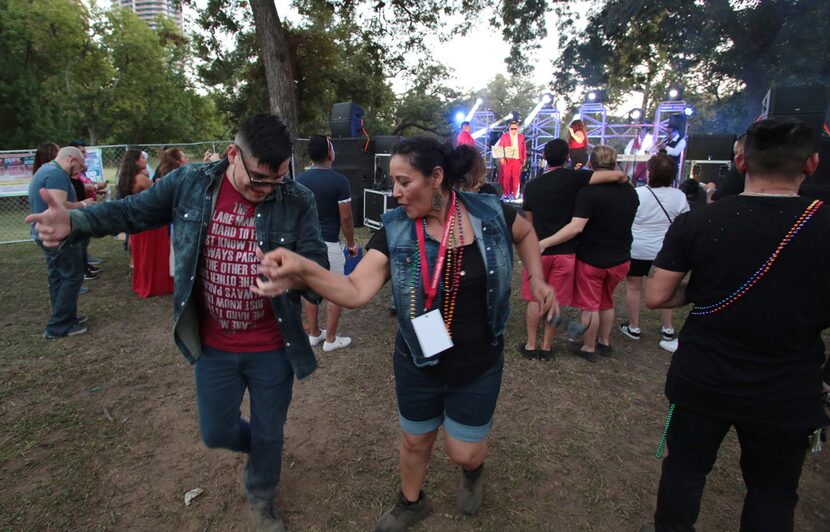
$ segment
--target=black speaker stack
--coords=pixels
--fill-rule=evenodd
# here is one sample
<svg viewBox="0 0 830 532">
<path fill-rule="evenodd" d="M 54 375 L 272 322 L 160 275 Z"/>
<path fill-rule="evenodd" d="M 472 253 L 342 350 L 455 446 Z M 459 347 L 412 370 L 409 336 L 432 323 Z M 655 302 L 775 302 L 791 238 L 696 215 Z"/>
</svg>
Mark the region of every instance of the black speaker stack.
<svg viewBox="0 0 830 532">
<path fill-rule="evenodd" d="M 389 135 L 380 135 L 370 140 L 363 132 L 363 110 L 355 102 L 335 103 L 331 113 L 331 130 L 335 156 L 332 168 L 347 177 L 352 190 L 352 214 L 355 226 L 362 226 L 364 222 L 364 190 L 369 189 L 386 191 L 392 188 L 392 180 L 389 174 L 389 160 L 393 149 L 404 137 Z M 377 219 L 383 211 L 379 211 Z"/>
<path fill-rule="evenodd" d="M 371 142 L 367 143 L 366 137 L 354 137 L 352 138 L 331 138 L 335 153 L 335 159 L 332 166 L 334 170 L 346 176 L 350 183 L 352 198 L 352 206 L 354 226 L 363 226 L 363 191 L 373 183 L 374 175 L 373 147 Z"/>
<path fill-rule="evenodd" d="M 348 138 L 357 137 L 362 134 L 364 115 L 364 111 L 360 106 L 353 102 L 342 102 L 333 104 L 330 119 L 331 134 L 333 138 Z"/>
<path fill-rule="evenodd" d="M 815 139 L 820 159 L 819 167 L 813 175 L 807 177 L 802 185 L 800 193 L 805 196 L 830 201 L 830 129 L 828 125 L 830 117 L 830 89 L 825 86 L 791 86 L 770 88 L 762 103 L 762 115 L 770 118 L 778 116 L 787 116 L 795 118 L 809 125 L 815 131 Z"/>
</svg>

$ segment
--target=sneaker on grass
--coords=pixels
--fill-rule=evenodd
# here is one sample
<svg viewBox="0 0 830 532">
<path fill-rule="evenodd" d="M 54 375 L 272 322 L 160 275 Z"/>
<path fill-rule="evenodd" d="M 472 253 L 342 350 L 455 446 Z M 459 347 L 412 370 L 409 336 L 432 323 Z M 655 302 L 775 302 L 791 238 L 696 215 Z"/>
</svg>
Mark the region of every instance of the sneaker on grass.
<svg viewBox="0 0 830 532">
<path fill-rule="evenodd" d="M 640 340 L 640 328 L 632 328 L 629 323 L 622 323 L 619 328 L 622 333 L 626 336 L 634 340 Z"/>
<path fill-rule="evenodd" d="M 309 334 L 308 336 L 310 344 L 313 347 L 317 346 L 321 342 L 325 340 L 326 334 L 326 329 L 320 329 L 320 335 L 316 336 Z"/>
<path fill-rule="evenodd" d="M 664 339 L 659 342 L 659 347 L 671 353 L 677 352 L 678 345 L 678 341 L 679 340 L 675 339 L 668 341 Z"/>
<path fill-rule="evenodd" d="M 66 337 L 78 335 L 82 334 L 87 332 L 87 328 L 80 325 L 76 324 L 64 335 L 56 335 L 46 332 L 44 334 L 44 338 L 51 340 Z"/>
<path fill-rule="evenodd" d="M 334 342 L 324 341 L 323 346 L 323 351 L 328 352 L 347 347 L 351 344 L 352 341 L 350 337 L 346 337 L 336 336 Z"/>
</svg>

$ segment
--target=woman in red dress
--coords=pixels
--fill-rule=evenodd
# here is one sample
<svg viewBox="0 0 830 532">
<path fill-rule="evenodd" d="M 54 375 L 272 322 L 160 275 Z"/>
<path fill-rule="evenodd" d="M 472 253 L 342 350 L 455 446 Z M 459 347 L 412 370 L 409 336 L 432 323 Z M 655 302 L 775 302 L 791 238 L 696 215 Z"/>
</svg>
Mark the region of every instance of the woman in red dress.
<svg viewBox="0 0 830 532">
<path fill-rule="evenodd" d="M 568 143 L 569 147 L 569 151 L 572 167 L 575 169 L 579 169 L 586 165 L 588 160 L 588 153 L 587 151 L 588 143 L 586 130 L 584 124 L 581 120 L 577 119 L 572 122 L 568 128 L 569 134 Z"/>
<path fill-rule="evenodd" d="M 142 298 L 173 294 L 173 280 L 170 276 L 169 260 L 170 239 L 168 225 L 162 227 L 130 235 L 130 245 L 132 253 L 133 271 L 133 291 Z M 152 184 L 148 174 L 146 157 L 141 150 L 130 149 L 125 153 L 119 170 L 118 189 L 119 195 L 122 199 L 150 188 Z"/>
</svg>

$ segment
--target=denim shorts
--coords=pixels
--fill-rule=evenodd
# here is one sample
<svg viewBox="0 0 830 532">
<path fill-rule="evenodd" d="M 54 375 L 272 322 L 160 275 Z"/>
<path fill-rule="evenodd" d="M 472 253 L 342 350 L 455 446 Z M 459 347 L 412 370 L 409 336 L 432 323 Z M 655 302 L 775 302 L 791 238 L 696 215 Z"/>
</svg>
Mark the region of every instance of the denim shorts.
<svg viewBox="0 0 830 532">
<path fill-rule="evenodd" d="M 473 381 L 460 385 L 449 385 L 437 381 L 415 366 L 408 355 L 395 351 L 393 362 L 400 424 L 403 431 L 412 435 L 420 435 L 432 432 L 443 424 L 447 434 L 458 440 L 466 442 L 477 442 L 485 439 L 491 430 L 493 417 L 501 385 L 504 361 L 503 354 L 492 367 Z"/>
</svg>

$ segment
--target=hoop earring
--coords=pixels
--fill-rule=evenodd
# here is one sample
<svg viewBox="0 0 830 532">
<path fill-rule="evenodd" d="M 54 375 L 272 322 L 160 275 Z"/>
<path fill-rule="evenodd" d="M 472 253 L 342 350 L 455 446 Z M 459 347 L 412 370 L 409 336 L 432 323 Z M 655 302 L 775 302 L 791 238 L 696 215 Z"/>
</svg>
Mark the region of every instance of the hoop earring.
<svg viewBox="0 0 830 532">
<path fill-rule="evenodd" d="M 438 211 L 442 209 L 444 205 L 444 199 L 439 190 L 434 190 L 432 196 L 432 209 Z"/>
</svg>

